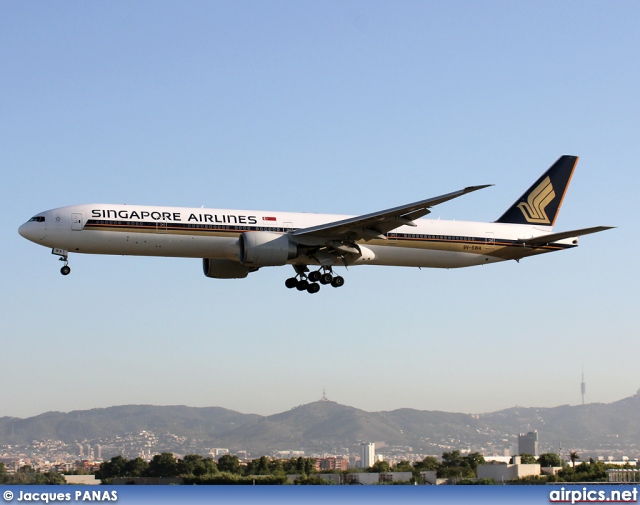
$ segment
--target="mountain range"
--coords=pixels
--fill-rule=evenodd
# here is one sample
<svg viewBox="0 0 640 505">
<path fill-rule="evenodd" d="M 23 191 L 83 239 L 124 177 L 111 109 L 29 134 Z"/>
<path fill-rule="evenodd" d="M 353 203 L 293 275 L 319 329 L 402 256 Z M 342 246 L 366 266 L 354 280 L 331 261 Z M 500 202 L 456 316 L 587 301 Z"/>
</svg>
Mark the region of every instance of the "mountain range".
<svg viewBox="0 0 640 505">
<path fill-rule="evenodd" d="M 228 448 L 233 451 L 246 450 L 253 454 L 269 454 L 277 450 L 303 450 L 309 453 L 337 452 L 343 453 L 365 441 L 375 441 L 380 446 L 395 447 L 426 454 L 441 454 L 444 450 L 462 449 L 498 452 L 517 443 L 517 434 L 538 430 L 541 452 L 556 451 L 560 448 L 573 448 L 585 451 L 623 452 L 631 457 L 640 456 L 640 394 L 608 404 L 567 405 L 551 408 L 528 408 L 516 407 L 482 415 L 401 409 L 390 411 L 370 412 L 326 400 L 306 404 L 281 413 L 269 416 L 242 413 L 218 407 L 197 408 L 184 406 L 129 405 L 65 413 L 50 412 L 24 419 L 8 417 L 0 418 L 0 445 L 29 443 L 34 440 L 60 440 L 69 444 L 146 431 L 157 433 L 167 432 L 199 441 L 202 446 Z"/>
</svg>

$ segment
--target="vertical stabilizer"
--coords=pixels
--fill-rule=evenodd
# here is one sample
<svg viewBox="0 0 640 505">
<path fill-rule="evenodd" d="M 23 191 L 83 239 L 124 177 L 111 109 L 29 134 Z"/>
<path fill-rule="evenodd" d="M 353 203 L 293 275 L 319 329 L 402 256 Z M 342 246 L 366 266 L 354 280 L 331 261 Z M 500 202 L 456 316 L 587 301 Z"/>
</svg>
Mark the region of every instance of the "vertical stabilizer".
<svg viewBox="0 0 640 505">
<path fill-rule="evenodd" d="M 525 224 L 548 226 L 553 226 L 555 222 L 578 159 L 577 156 L 563 155 L 496 221 L 500 223 Z"/>
</svg>

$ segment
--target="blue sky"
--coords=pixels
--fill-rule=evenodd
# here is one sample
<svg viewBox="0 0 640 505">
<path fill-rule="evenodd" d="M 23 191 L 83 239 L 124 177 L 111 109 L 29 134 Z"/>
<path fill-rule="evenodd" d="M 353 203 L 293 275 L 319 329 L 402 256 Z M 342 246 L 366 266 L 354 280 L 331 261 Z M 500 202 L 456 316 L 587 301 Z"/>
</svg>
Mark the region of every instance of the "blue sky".
<svg viewBox="0 0 640 505">
<path fill-rule="evenodd" d="M 589 402 L 612 402 L 638 391 L 638 224 L 633 210 L 640 184 L 638 134 L 640 74 L 637 61 L 639 6 L 637 2 L 308 2 L 43 2 L 6 1 L 0 4 L 1 243 L 6 264 L 0 296 L 3 374 L 0 415 L 25 417 L 51 410 L 65 411 L 135 403 L 217 406 L 266 415 L 319 399 L 324 387 L 330 399 L 370 411 L 402 408 L 486 413 L 515 405 L 547 407 L 580 403 L 580 368 L 584 367 Z M 433 218 L 493 221 L 562 153 L 582 157 L 555 227 L 560 230 L 611 224 L 618 229 L 582 238 L 580 248 L 521 261 L 461 270 L 361 267 L 348 270 L 345 287 L 311 296 L 284 288 L 291 267 L 264 269 L 241 281 L 205 279 L 199 260 L 71 255 L 72 275 L 62 278 L 55 256 L 18 236 L 17 227 L 40 210 L 80 203 L 120 203 L 362 214 L 449 192 L 468 185 L 491 183 L 495 186 L 436 207 Z"/>
</svg>

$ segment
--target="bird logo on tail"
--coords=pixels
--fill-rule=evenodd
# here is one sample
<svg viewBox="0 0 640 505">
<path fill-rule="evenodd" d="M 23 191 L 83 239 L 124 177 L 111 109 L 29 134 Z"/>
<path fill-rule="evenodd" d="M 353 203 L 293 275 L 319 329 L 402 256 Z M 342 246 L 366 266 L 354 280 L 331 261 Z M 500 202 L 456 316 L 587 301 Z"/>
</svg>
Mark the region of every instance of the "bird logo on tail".
<svg viewBox="0 0 640 505">
<path fill-rule="evenodd" d="M 549 176 L 547 176 L 529 195 L 526 202 L 520 202 L 517 206 L 523 214 L 527 222 L 538 224 L 551 224 L 551 221 L 544 210 L 555 197 L 555 192 Z"/>
</svg>

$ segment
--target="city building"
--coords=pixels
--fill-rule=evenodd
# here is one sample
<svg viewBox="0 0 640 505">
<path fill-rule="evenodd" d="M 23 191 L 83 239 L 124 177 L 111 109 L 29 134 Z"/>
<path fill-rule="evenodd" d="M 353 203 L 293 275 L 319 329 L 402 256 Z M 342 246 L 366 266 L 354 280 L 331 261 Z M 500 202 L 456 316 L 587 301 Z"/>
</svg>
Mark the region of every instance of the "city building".
<svg viewBox="0 0 640 505">
<path fill-rule="evenodd" d="M 351 485 L 355 484 L 368 485 L 375 484 L 379 483 L 379 473 L 353 473 L 345 475 L 345 484 Z"/>
<path fill-rule="evenodd" d="M 365 443 L 367 442 L 361 444 L 361 468 L 370 468 L 375 462 L 375 443 Z"/>
<path fill-rule="evenodd" d="M 346 477 L 340 474 L 319 474 L 314 477 L 322 479 L 326 481 L 330 484 L 337 485 L 343 484 Z M 287 474 L 288 483 L 292 483 L 299 478 L 303 476 L 300 474 Z"/>
<path fill-rule="evenodd" d="M 215 460 L 216 460 L 221 456 L 227 454 L 229 454 L 229 449 L 225 448 L 212 448 L 209 453 L 211 457 Z"/>
<path fill-rule="evenodd" d="M 412 472 L 383 472 L 379 474 L 379 482 L 387 483 L 398 482 L 409 482 L 413 476 Z"/>
<path fill-rule="evenodd" d="M 65 483 L 71 485 L 100 485 L 102 481 L 96 479 L 95 475 L 64 475 Z"/>
<path fill-rule="evenodd" d="M 327 457 L 325 458 L 320 458 L 316 460 L 315 467 L 317 471 L 330 470 L 335 470 L 346 471 L 348 468 L 348 460 L 342 457 Z"/>
<path fill-rule="evenodd" d="M 636 469 L 608 469 L 607 474 L 608 482 L 623 483 L 636 483 L 640 482 L 640 470 Z"/>
<path fill-rule="evenodd" d="M 526 434 L 520 434 L 518 438 L 518 455 L 527 454 L 533 455 L 537 458 L 539 455 L 538 434 L 537 429 L 536 431 L 530 432 Z"/>
<path fill-rule="evenodd" d="M 494 462 L 477 466 L 477 475 L 478 479 L 492 479 L 497 482 L 501 482 L 515 480 L 529 476 L 539 476 L 541 473 L 541 468 L 539 464 L 521 464 L 519 456 L 513 456 L 513 464 L 507 464 L 500 462 Z"/>
<path fill-rule="evenodd" d="M 436 471 L 421 471 L 420 474 L 421 478 L 428 484 L 437 485 L 445 483 L 449 479 L 440 478 L 438 480 Z"/>
</svg>

